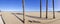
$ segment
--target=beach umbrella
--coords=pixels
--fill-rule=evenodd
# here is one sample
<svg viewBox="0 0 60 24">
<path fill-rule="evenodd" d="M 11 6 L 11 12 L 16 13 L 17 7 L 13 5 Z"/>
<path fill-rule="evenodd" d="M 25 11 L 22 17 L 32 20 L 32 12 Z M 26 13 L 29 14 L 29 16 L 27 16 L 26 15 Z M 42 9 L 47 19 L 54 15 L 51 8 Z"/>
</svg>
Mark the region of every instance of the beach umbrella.
<svg viewBox="0 0 60 24">
<path fill-rule="evenodd" d="M 55 16 L 54 5 L 54 0 L 52 0 L 53 10 L 53 17 L 55 20 Z"/>
<path fill-rule="evenodd" d="M 22 0 L 22 4 L 23 12 L 23 22 L 24 20 L 23 24 L 25 24 L 25 13 L 24 4 L 24 0 Z"/>
</svg>

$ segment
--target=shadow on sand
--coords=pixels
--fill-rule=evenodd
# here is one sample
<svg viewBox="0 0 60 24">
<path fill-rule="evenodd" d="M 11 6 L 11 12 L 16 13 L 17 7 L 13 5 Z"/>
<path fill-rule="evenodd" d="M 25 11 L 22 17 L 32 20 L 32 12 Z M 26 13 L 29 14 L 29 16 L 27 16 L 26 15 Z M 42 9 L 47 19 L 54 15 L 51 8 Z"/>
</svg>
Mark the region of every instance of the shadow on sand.
<svg viewBox="0 0 60 24">
<path fill-rule="evenodd" d="M 38 19 L 45 20 L 52 20 L 54 18 L 47 18 L 49 19 L 37 17 L 28 15 L 25 16 L 29 17 Z M 56 19 L 56 20 L 45 23 L 42 24 L 47 24 L 52 23 L 56 21 L 60 20 L 60 19 Z M 32 23 L 32 22 L 36 23 L 34 22 L 39 23 L 41 22 L 33 20 L 31 20 L 33 21 L 29 20 L 28 21 Z M 24 22 L 24 21 L 15 15 L 20 21 Z M 21 13 L 16 13 L 19 15 L 24 15 Z M 15 13 L 14 13 L 11 14 L 15 14 Z"/>
<path fill-rule="evenodd" d="M 54 18 L 47 18 L 47 19 L 44 17 L 41 18 L 39 17 L 27 15 L 25 16 L 29 17 L 34 18 L 42 20 L 52 20 Z"/>
<path fill-rule="evenodd" d="M 56 19 L 52 21 L 45 23 L 43 24 L 47 24 L 55 22 L 59 20 L 60 20 L 60 18 L 58 19 Z"/>
<path fill-rule="evenodd" d="M 31 23 L 42 23 L 39 21 L 31 20 L 27 20 Z"/>
<path fill-rule="evenodd" d="M 33 21 L 29 20 L 28 19 L 29 22 L 34 23 L 41 23 L 39 21 L 31 20 Z M 15 13 L 12 13 L 12 14 L 17 17 L 20 21 L 24 23 L 24 21 L 17 16 L 15 14 Z M 21 15 L 19 14 L 24 15 L 20 13 L 16 13 L 16 14 Z"/>
<path fill-rule="evenodd" d="M 42 17 L 42 18 L 35 16 L 25 15 L 26 16 L 32 18 L 43 20 L 51 20 L 54 18 L 48 18 L 46 19 L 46 17 Z M 19 15 L 23 15 L 22 13 L 13 13 Z"/>
<path fill-rule="evenodd" d="M 16 13 L 12 13 L 12 14 L 17 17 L 20 21 L 24 23 L 24 21 L 17 16 L 14 14 Z"/>
</svg>

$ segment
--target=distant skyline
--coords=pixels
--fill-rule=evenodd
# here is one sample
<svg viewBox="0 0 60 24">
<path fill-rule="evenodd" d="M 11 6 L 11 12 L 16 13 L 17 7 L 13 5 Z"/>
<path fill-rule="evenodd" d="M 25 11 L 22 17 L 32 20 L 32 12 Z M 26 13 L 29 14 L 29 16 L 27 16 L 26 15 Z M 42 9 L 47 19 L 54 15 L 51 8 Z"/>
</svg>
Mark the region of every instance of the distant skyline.
<svg viewBox="0 0 60 24">
<path fill-rule="evenodd" d="M 0 0 L 0 10 L 5 11 L 22 11 L 22 0 Z M 25 0 L 25 11 L 40 11 L 40 0 Z M 60 2 L 59 4 L 60 0 L 55 0 L 55 11 L 60 11 Z M 48 3 L 48 7 L 49 11 L 52 11 L 52 0 L 48 0 L 49 2 Z M 46 6 L 46 0 L 42 0 L 42 10 L 45 11 L 46 9 L 45 10 Z"/>
</svg>

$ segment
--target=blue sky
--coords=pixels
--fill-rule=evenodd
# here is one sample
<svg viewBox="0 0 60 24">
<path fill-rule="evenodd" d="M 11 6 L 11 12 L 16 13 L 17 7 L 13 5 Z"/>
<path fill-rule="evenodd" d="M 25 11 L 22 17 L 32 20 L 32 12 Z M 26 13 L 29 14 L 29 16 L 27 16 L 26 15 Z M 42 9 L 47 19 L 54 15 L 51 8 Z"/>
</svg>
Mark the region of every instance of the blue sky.
<svg viewBox="0 0 60 24">
<path fill-rule="evenodd" d="M 5 11 L 22 11 L 22 0 L 0 0 L 0 10 Z M 40 0 L 25 0 L 25 11 L 40 11 Z M 55 0 L 55 11 L 60 11 L 60 6 L 59 8 L 60 4 L 59 6 L 60 2 L 59 4 L 60 0 Z M 48 3 L 48 7 L 49 11 L 52 11 L 52 0 L 48 0 L 49 2 Z M 46 9 L 45 10 L 46 6 L 46 0 L 42 0 L 42 10 L 45 11 Z"/>
</svg>

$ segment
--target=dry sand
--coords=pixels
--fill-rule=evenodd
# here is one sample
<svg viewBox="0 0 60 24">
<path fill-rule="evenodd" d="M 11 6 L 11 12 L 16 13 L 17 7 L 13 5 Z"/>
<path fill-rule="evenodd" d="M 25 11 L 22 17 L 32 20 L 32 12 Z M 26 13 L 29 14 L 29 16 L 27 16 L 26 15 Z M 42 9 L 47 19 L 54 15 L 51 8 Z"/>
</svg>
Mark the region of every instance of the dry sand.
<svg viewBox="0 0 60 24">
<path fill-rule="evenodd" d="M 59 12 L 55 12 L 56 17 L 57 18 L 53 19 L 53 15 L 52 12 L 48 12 L 48 19 L 45 18 L 46 13 L 44 12 L 42 12 L 42 18 L 38 18 L 40 17 L 40 13 L 38 12 L 25 12 L 25 24 L 60 24 L 60 13 Z M 1 12 L 3 18 L 6 24 L 23 24 L 23 14 L 22 13 L 14 12 Z M 17 17 L 16 18 L 16 16 L 17 16 Z M 31 21 L 32 21 L 32 22 L 31 23 Z"/>
<path fill-rule="evenodd" d="M 3 22 L 1 18 L 1 15 L 0 17 L 0 24 L 3 24 Z"/>
</svg>

